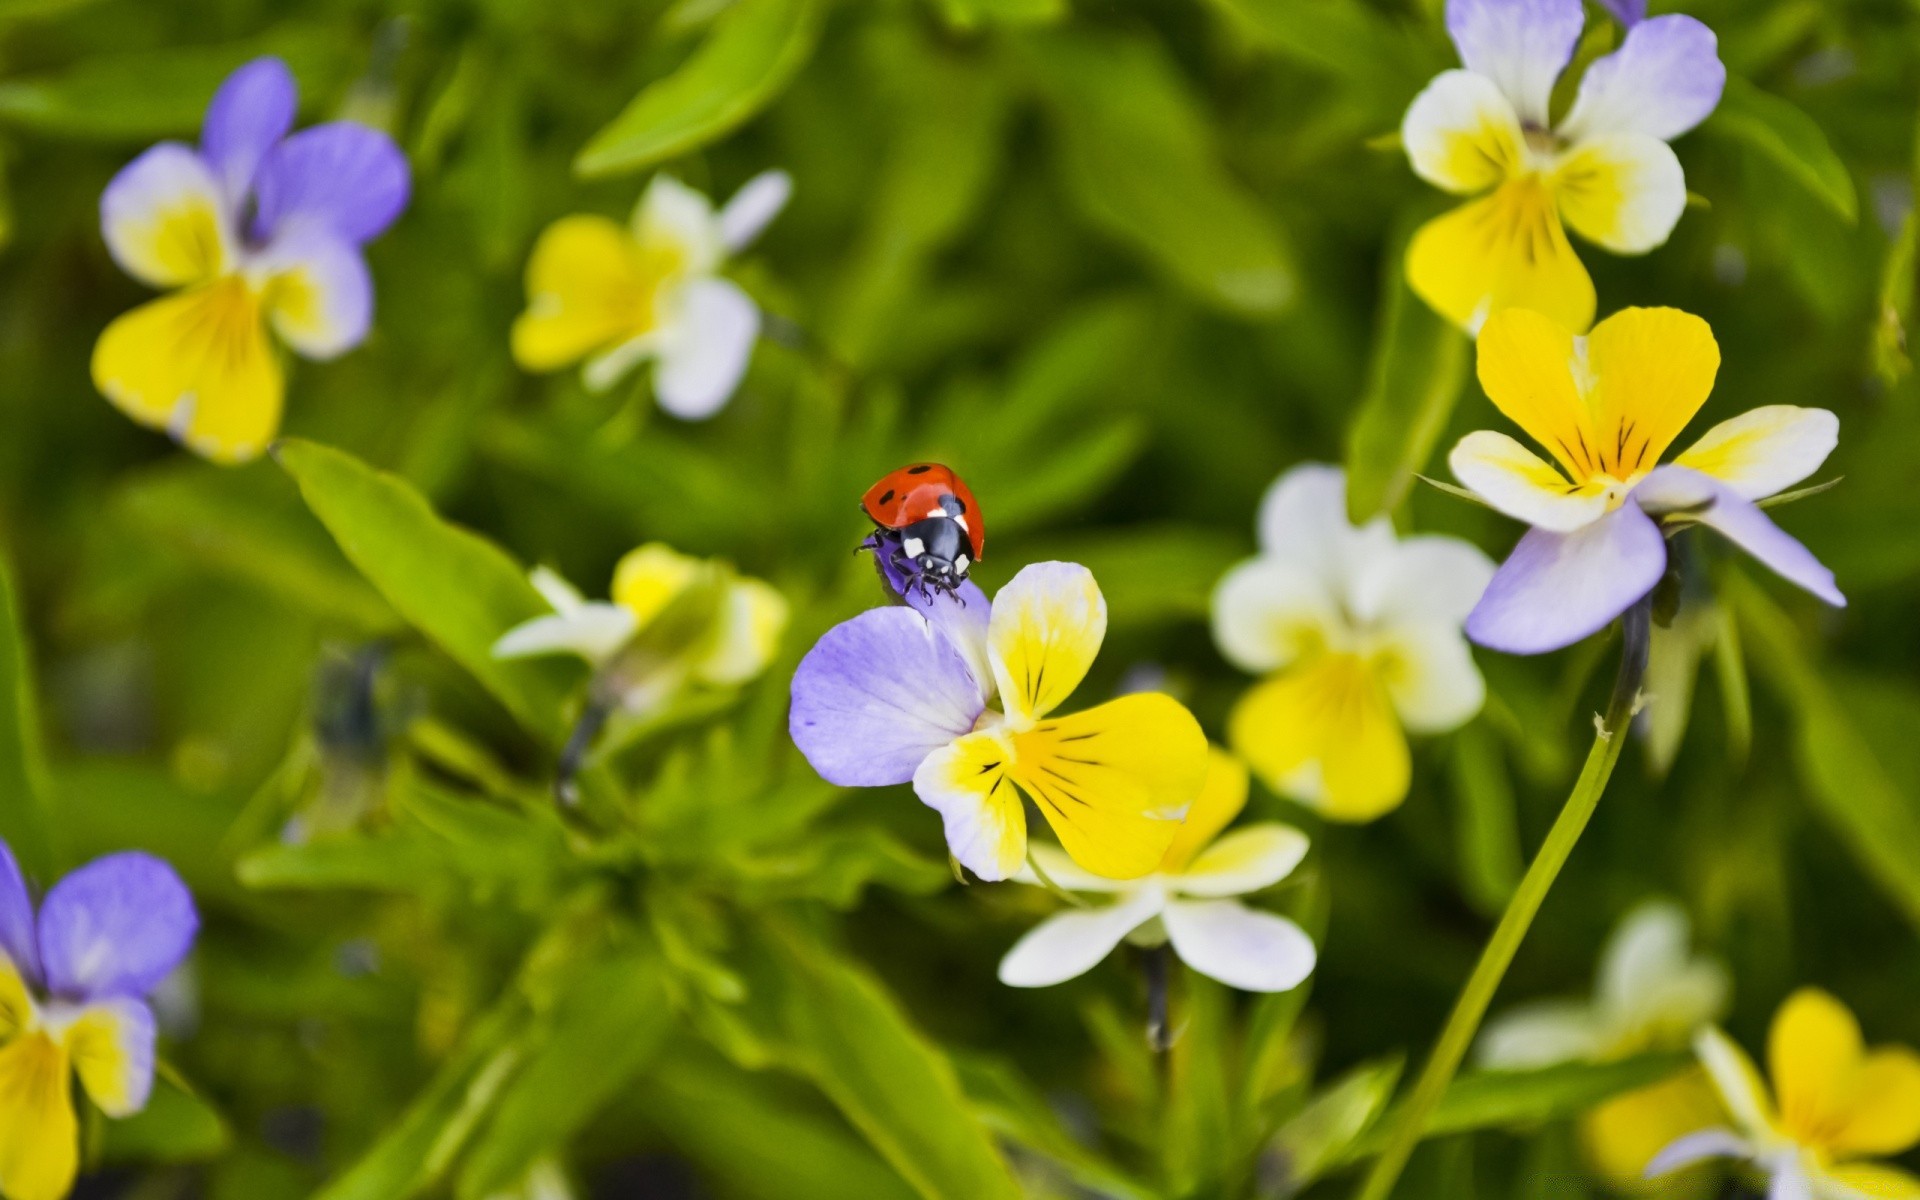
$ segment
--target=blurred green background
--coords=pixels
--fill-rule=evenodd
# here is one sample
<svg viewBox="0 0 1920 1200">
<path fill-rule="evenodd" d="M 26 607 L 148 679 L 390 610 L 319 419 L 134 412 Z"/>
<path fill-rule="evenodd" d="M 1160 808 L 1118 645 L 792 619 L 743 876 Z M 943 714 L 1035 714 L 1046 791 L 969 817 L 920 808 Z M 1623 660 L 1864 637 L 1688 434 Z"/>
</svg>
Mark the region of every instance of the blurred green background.
<svg viewBox="0 0 1920 1200">
<path fill-rule="evenodd" d="M 1212 585 L 1251 545 L 1261 491 L 1297 461 L 1348 461 L 1358 508 L 1505 552 L 1518 528 L 1413 480 L 1495 413 L 1470 378 L 1471 349 L 1406 294 L 1396 264 L 1409 229 L 1448 201 L 1414 178 L 1393 136 L 1407 101 L 1452 59 L 1433 0 L 866 0 L 422 0 L 1 0 L 0 537 L 12 571 L 0 698 L 0 828 L 42 881 L 110 848 L 149 847 L 182 870 L 209 916 L 192 969 L 164 999 L 168 1080 L 140 1119 L 88 1126 L 89 1196 L 283 1196 L 1116 1197 L 1344 1195 L 1377 1099 L 1301 1108 L 1329 1082 L 1422 1056 L 1583 754 L 1611 661 L 1602 641 L 1537 661 L 1480 654 L 1493 699 L 1461 734 L 1419 747 L 1409 802 L 1371 827 L 1330 827 L 1258 791 L 1250 809 L 1307 827 L 1316 849 L 1278 903 L 1315 929 L 1322 965 L 1301 992 L 1256 1000 L 1187 978 L 1175 990 L 1182 1040 L 1164 1064 L 1148 1053 L 1138 961 L 1122 954 L 1070 985 L 1023 994 L 994 981 L 998 955 L 1053 902 L 1037 889 L 952 885 L 935 821 L 906 788 L 843 794 L 817 780 L 785 738 L 786 679 L 819 632 L 876 601 L 856 497 L 907 459 L 941 459 L 967 476 L 994 526 L 985 587 L 1044 557 L 1087 563 L 1107 594 L 1113 630 L 1083 697 L 1110 693 L 1132 669 L 1159 670 L 1216 737 L 1245 680 L 1218 658 L 1205 627 Z M 1668 246 L 1641 260 L 1582 249 L 1606 311 L 1657 302 L 1706 316 L 1725 352 L 1719 385 L 1694 430 L 1763 403 L 1829 406 L 1842 416 L 1837 489 L 1779 514 L 1836 572 L 1853 605 L 1837 614 L 1698 545 L 1723 601 L 1673 765 L 1632 749 L 1498 1001 L 1585 991 L 1602 936 L 1640 898 L 1676 896 L 1736 977 L 1732 1032 L 1751 1046 L 1790 987 L 1817 982 L 1850 1002 L 1875 1040 L 1920 1040 L 1920 401 L 1902 349 L 1913 297 L 1920 7 L 1911 0 L 1701 0 L 1735 81 L 1721 112 L 1676 146 L 1696 197 Z M 338 363 L 294 365 L 286 429 L 399 477 L 331 458 L 343 525 L 392 534 L 351 565 L 280 465 L 213 468 L 125 420 L 91 390 L 86 363 L 99 330 L 146 295 L 112 266 L 98 234 L 97 198 L 112 173 L 154 139 L 188 137 L 225 72 L 262 52 L 283 55 L 302 83 L 304 121 L 347 115 L 390 129 L 414 165 L 414 204 L 369 254 L 379 293 L 374 337 Z M 506 353 L 532 238 L 566 212 L 624 215 L 656 167 L 720 197 L 769 166 L 793 173 L 795 200 L 736 273 L 777 320 L 735 402 L 708 424 L 676 423 L 640 387 L 590 397 L 572 375 L 527 378 Z M 555 662 L 498 673 L 445 616 L 473 601 L 508 624 L 535 612 L 518 573 L 545 562 L 600 596 L 618 555 L 649 539 L 728 561 L 781 587 L 796 611 L 777 666 L 724 707 L 680 714 L 594 769 L 592 829 L 556 817 L 545 788 L 583 668 Z M 1637 1075 L 1616 1068 L 1505 1082 L 1421 1150 L 1400 1195 L 1585 1195 L 1568 1118 Z M 284 823 L 333 788 L 368 813 L 348 835 L 289 843 Z M 406 489 L 500 550 L 451 534 Z M 1618 35 L 1596 9 L 1585 54 Z"/>
</svg>

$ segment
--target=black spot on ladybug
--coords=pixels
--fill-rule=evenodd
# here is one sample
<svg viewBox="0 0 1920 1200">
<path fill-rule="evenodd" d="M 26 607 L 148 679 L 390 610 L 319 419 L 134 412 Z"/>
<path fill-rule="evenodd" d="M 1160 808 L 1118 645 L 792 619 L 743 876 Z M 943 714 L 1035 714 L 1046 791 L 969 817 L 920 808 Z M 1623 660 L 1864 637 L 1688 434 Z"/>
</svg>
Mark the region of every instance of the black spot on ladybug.
<svg viewBox="0 0 1920 1200">
<path fill-rule="evenodd" d="M 890 489 L 882 495 L 879 501 L 879 505 L 888 505 L 894 498 L 895 492 Z"/>
<path fill-rule="evenodd" d="M 931 466 L 927 464 L 921 464 L 909 468 L 907 473 L 911 475 L 916 475 L 923 474 L 931 470 Z"/>
</svg>

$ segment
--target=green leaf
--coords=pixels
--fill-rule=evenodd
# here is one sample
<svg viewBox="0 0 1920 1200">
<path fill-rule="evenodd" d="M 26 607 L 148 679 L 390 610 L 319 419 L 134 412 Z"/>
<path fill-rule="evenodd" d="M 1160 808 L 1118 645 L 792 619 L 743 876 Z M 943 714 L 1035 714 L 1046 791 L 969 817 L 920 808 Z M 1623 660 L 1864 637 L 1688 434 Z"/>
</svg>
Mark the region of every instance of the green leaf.
<svg viewBox="0 0 1920 1200">
<path fill-rule="evenodd" d="M 1471 352 L 1470 339 L 1416 297 L 1403 281 L 1405 238 L 1390 241 L 1383 292 L 1383 304 L 1365 391 L 1347 438 L 1348 510 L 1356 524 L 1399 507 L 1428 461 L 1451 416 L 1465 380 Z"/>
<path fill-rule="evenodd" d="M 220 1156 L 230 1145 L 230 1132 L 219 1114 L 204 1100 L 186 1091 L 163 1070 L 156 1079 L 146 1107 L 128 1119 L 107 1121 L 101 1149 L 102 1163 L 109 1166 L 146 1163 L 180 1163 L 206 1161 Z"/>
<path fill-rule="evenodd" d="M 755 115 L 778 94 L 812 55 L 820 23 L 819 0 L 738 0 L 717 21 L 709 37 L 677 71 L 647 86 L 617 117 L 592 138 L 575 160 L 575 171 L 586 178 L 638 171 L 717 140 Z"/>
<path fill-rule="evenodd" d="M 982 1120 L 998 1135 L 1013 1142 L 1026 1151 L 1050 1160 L 1090 1193 L 1119 1200 L 1152 1200 L 1159 1193 L 1106 1159 L 1066 1127 L 1054 1107 L 1017 1069 L 1006 1063 L 965 1058 L 957 1064 L 967 1092 Z"/>
<path fill-rule="evenodd" d="M 1028 42 L 1030 73 L 1054 117 L 1066 187 L 1091 223 L 1130 246 L 1198 296 L 1227 311 L 1249 317 L 1267 317 L 1287 309 L 1297 290 L 1294 267 L 1276 223 L 1246 188 L 1225 169 L 1212 142 L 1210 126 L 1165 54 L 1151 41 L 1078 32 L 1035 35 Z"/>
<path fill-rule="evenodd" d="M 999 24 L 1011 26 L 1054 23 L 1066 15 L 1068 11 L 1066 0 L 937 0 L 938 7 L 949 26 L 962 31 L 970 31 L 988 24 Z"/>
<path fill-rule="evenodd" d="M 43 753 L 30 647 L 10 563 L 0 554 L 0 799 L 0 834 L 12 848 L 26 873 L 45 879 L 54 866 L 48 827 L 48 782 Z"/>
<path fill-rule="evenodd" d="M 1292 1195 L 1320 1177 L 1375 1122 L 1391 1098 L 1405 1065 L 1398 1058 L 1355 1067 L 1316 1094 L 1275 1136 L 1273 1144 L 1285 1175 L 1282 1194 Z"/>
<path fill-rule="evenodd" d="M 1252 43 L 1324 71 L 1352 87 L 1356 93 L 1383 112 L 1400 110 L 1422 84 L 1445 65 L 1435 54 L 1422 53 L 1420 45 L 1376 10 L 1357 0 L 1211 0 L 1212 5 Z"/>
<path fill-rule="evenodd" d="M 496 640 L 515 624 L 550 611 L 519 566 L 494 544 L 442 520 L 411 486 L 340 451 L 309 442 L 290 439 L 277 445 L 275 456 L 296 481 L 305 500 L 355 566 L 403 616 L 470 673 L 530 729 L 554 741 L 563 736 L 562 711 L 568 693 L 552 663 L 496 659 L 491 650 Z"/>
<path fill-rule="evenodd" d="M 1747 146 L 1777 166 L 1851 225 L 1857 220 L 1858 205 L 1855 187 L 1846 165 L 1833 150 L 1821 129 L 1811 117 L 1787 100 L 1762 91 L 1741 78 L 1729 76 L 1722 101 L 1703 129 Z"/>
</svg>

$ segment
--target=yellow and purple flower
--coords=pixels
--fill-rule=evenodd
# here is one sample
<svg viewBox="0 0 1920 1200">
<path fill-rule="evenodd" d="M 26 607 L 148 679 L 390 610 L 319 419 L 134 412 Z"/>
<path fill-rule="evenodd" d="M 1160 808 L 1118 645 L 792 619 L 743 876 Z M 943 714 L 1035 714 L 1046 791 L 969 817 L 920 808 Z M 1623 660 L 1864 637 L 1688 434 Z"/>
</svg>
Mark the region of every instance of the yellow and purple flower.
<svg viewBox="0 0 1920 1200">
<path fill-rule="evenodd" d="M 190 893 L 168 865 L 141 852 L 114 854 L 77 869 L 51 888 L 36 911 L 11 849 L 0 841 L 0 1194 L 11 1200 L 59 1200 L 70 1190 L 78 1169 L 79 1128 L 71 1085 L 75 1073 L 90 1100 L 108 1117 L 126 1117 L 145 1107 L 152 1086 L 155 1056 L 155 1018 L 145 999 L 189 952 L 199 927 Z"/>
<path fill-rule="evenodd" d="M 1629 27 L 1620 48 L 1588 67 L 1569 112 L 1554 124 L 1548 108 L 1556 81 L 1573 56 L 1585 20 L 1581 0 L 1448 0 L 1445 22 L 1465 68 L 1445 71 L 1414 99 L 1403 120 L 1402 139 L 1416 174 L 1446 191 L 1479 198 L 1425 224 L 1409 246 L 1406 270 L 1409 285 L 1435 310 L 1472 333 L 1493 313 L 1510 306 L 1534 309 L 1579 332 L 1591 323 L 1597 306 L 1592 280 L 1567 239 L 1565 226 L 1615 254 L 1643 254 L 1665 242 L 1687 204 L 1683 170 L 1667 142 L 1695 127 L 1717 107 L 1726 79 L 1713 32 L 1692 17 L 1675 14 L 1643 20 L 1644 2 L 1615 0 L 1610 6 Z"/>
<path fill-rule="evenodd" d="M 199 147 L 163 141 L 116 174 L 100 199 L 103 236 L 115 261 L 132 277 L 155 288 L 178 289 L 117 318 L 101 335 L 92 358 L 92 377 L 101 394 L 135 421 L 163 431 L 210 460 L 235 464 L 258 456 L 279 429 L 284 397 L 284 369 L 268 330 L 301 357 L 331 360 L 363 342 L 371 326 L 374 288 L 360 249 L 392 224 L 408 203 L 411 176 L 403 154 L 385 134 L 349 121 L 335 121 L 290 134 L 296 110 L 296 84 L 282 61 L 266 57 L 240 67 L 220 86 L 206 114 Z"/>
<path fill-rule="evenodd" d="M 1490 318 L 1478 342 L 1478 379 L 1497 407 L 1553 457 L 1550 464 L 1506 434 L 1483 430 L 1463 437 L 1448 458 L 1455 478 L 1491 507 L 1533 526 L 1497 572 L 1465 623 L 1467 635 L 1482 646 L 1517 654 L 1545 653 L 1595 633 L 1650 592 L 1668 569 L 1668 534 L 1692 524 L 1708 526 L 1771 569 L 1831 605 L 1845 606 L 1832 574 L 1799 542 L 1773 524 L 1755 502 L 1775 495 L 1818 470 L 1837 443 L 1838 419 L 1825 409 L 1769 405 L 1720 423 L 1666 466 L 1658 461 L 1708 398 L 1719 366 L 1720 351 L 1705 320 L 1671 308 L 1630 308 L 1614 314 L 1583 338 L 1549 317 L 1523 309 L 1507 309 Z"/>
</svg>

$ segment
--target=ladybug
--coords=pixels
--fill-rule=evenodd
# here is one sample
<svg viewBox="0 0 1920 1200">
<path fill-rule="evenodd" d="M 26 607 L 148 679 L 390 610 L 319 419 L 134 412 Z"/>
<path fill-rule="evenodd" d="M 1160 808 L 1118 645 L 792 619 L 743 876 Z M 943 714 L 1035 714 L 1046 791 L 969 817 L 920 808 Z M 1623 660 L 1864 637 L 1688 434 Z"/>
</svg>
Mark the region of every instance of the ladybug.
<svg viewBox="0 0 1920 1200">
<path fill-rule="evenodd" d="M 900 577 L 899 590 L 918 586 L 923 593 L 931 589 L 951 595 L 966 578 L 970 566 L 984 555 L 985 525 L 971 490 L 948 466 L 922 462 L 893 470 L 870 487 L 862 499 L 862 509 L 878 528 L 861 547 L 875 551 L 885 573 Z"/>
</svg>

